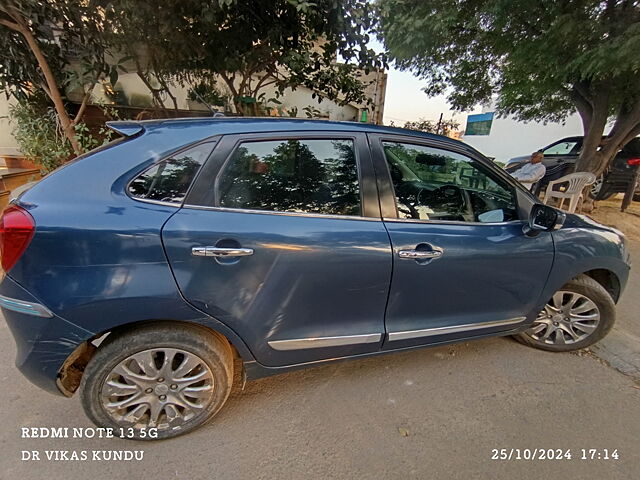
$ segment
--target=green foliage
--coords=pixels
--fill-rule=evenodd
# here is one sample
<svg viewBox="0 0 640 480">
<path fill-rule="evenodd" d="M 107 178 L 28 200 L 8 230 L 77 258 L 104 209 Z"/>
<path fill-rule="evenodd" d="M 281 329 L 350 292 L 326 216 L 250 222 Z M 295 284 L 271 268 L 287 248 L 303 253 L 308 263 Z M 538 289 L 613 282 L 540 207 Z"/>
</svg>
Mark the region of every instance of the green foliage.
<svg viewBox="0 0 640 480">
<path fill-rule="evenodd" d="M 319 118 L 322 114 L 322 112 L 318 109 L 312 106 L 307 106 L 303 108 L 303 112 L 304 112 L 307 118 Z"/>
<path fill-rule="evenodd" d="M 32 98 L 29 102 L 21 101 L 10 109 L 10 115 L 13 126 L 13 135 L 18 143 L 23 154 L 29 159 L 42 166 L 44 171 L 52 171 L 66 161 L 72 154 L 71 148 L 61 129 L 55 110 L 49 106 L 41 95 L 36 98 Z"/>
<path fill-rule="evenodd" d="M 16 24 L 16 19 L 26 22 L 36 37 L 39 45 L 61 89 L 74 89 L 84 85 L 95 83 L 108 69 L 105 59 L 106 48 L 103 39 L 102 30 L 103 24 L 100 20 L 98 12 L 88 6 L 87 2 L 73 2 L 61 0 L 3 0 L 0 10 L 0 19 L 12 24 Z M 19 32 L 0 24 L 0 90 L 11 90 L 13 94 L 23 99 L 46 82 L 42 72 L 30 47 Z"/>
<path fill-rule="evenodd" d="M 413 71 L 427 81 L 426 92 L 433 95 L 447 92 L 447 86 L 455 87 L 448 97 L 454 107 L 462 110 L 471 108 L 480 102 L 490 101 L 493 93 L 498 93 L 498 107 L 501 112 L 513 114 L 525 120 L 559 120 L 574 110 L 569 93 L 572 84 L 583 80 L 609 82 L 625 87 L 623 95 L 640 95 L 640 82 L 629 92 L 629 81 L 640 69 L 640 14 L 637 6 L 629 6 L 628 16 L 621 10 L 611 17 L 602 1 L 586 0 L 532 2 L 528 0 L 443 0 L 379 0 L 385 42 L 392 57 L 399 67 Z"/>
<path fill-rule="evenodd" d="M 229 95 L 222 93 L 215 83 L 209 79 L 199 81 L 188 90 L 187 97 L 190 101 L 203 102 L 211 106 L 217 106 L 224 107 L 229 100 Z"/>
<path fill-rule="evenodd" d="M 413 121 L 405 122 L 403 128 L 442 135 L 448 136 L 452 132 L 456 131 L 460 126 L 459 122 L 452 119 L 448 120 L 434 121 L 426 120 L 421 118 L 417 121 Z"/>
<path fill-rule="evenodd" d="M 453 108 L 467 110 L 479 103 L 497 100 L 496 109 L 500 114 L 510 114 L 521 120 L 559 121 L 577 110 L 582 117 L 586 140 L 578 167 L 601 171 L 619 148 L 640 132 L 640 14 L 640 5 L 634 1 L 568 0 L 549 0 L 542 2 L 527 0 L 378 0 L 382 35 L 391 57 L 399 68 L 412 71 L 426 81 L 425 92 L 430 95 L 447 93 Z M 599 149 L 607 117 L 615 115 L 615 124 L 603 148 Z"/>
<path fill-rule="evenodd" d="M 45 95 L 41 92 L 27 97 L 22 97 L 20 101 L 10 109 L 10 119 L 13 126 L 12 133 L 18 143 L 21 151 L 28 159 L 42 166 L 43 172 L 49 172 L 57 168 L 72 157 L 73 150 L 61 127 L 58 116 Z M 81 146 L 82 152 L 86 152 L 112 140 L 113 132 L 105 127 L 101 127 L 96 134 L 92 133 L 84 122 L 79 122 L 74 126 L 76 138 Z M 112 118 L 117 118 L 117 112 L 105 107 L 105 113 Z"/>
<path fill-rule="evenodd" d="M 257 101 L 247 103 L 246 98 L 256 99 L 269 86 L 280 94 L 286 89 L 305 86 L 314 90 L 314 96 L 332 99 L 344 104 L 365 101 L 364 86 L 357 68 L 367 71 L 383 65 L 383 58 L 368 48 L 369 32 L 375 24 L 373 5 L 365 0 L 264 0 L 203 2 L 199 0 L 168 0 L 163 2 L 131 0 L 91 0 L 91 5 L 104 11 L 105 21 L 109 25 L 108 42 L 135 57 L 139 68 L 160 82 L 194 83 L 217 74 L 224 81 L 239 113 L 256 114 L 261 110 Z M 349 65 L 335 63 L 339 54 Z"/>
</svg>

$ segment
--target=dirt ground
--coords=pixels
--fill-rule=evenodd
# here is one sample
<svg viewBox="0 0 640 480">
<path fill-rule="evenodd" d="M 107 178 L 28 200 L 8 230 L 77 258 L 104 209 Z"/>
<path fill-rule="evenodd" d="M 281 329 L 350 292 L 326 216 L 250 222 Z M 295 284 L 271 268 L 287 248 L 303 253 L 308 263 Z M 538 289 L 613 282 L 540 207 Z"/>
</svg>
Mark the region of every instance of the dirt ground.
<svg viewBox="0 0 640 480">
<path fill-rule="evenodd" d="M 619 210 L 622 202 L 622 194 L 608 200 L 596 202 L 595 209 L 589 216 L 600 223 L 614 227 L 622 231 L 631 242 L 640 243 L 640 202 L 632 202 L 630 206 L 624 213 Z"/>
</svg>

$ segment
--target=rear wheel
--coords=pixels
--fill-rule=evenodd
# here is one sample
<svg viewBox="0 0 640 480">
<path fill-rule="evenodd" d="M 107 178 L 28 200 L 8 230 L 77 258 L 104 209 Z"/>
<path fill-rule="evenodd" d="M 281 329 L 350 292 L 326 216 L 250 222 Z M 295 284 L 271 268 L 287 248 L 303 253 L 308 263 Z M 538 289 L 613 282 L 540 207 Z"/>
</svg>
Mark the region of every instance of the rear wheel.
<svg viewBox="0 0 640 480">
<path fill-rule="evenodd" d="M 596 180 L 591 186 L 589 192 L 591 197 L 596 200 L 606 200 L 614 196 L 615 193 L 606 191 L 604 174 L 600 174 L 596 179 Z"/>
<path fill-rule="evenodd" d="M 607 291 L 595 280 L 585 275 L 580 275 L 566 284 L 557 292 L 551 298 L 528 330 L 514 337 L 522 343 L 541 349 L 552 351 L 570 351 L 588 347 L 603 338 L 611 329 L 615 321 L 615 306 L 613 300 Z"/>
<path fill-rule="evenodd" d="M 174 437 L 195 429 L 213 417 L 225 403 L 230 392 L 233 376 L 233 357 L 231 347 L 224 339 L 198 327 L 165 324 L 142 326 L 125 334 L 108 337 L 86 368 L 80 387 L 82 404 L 86 414 L 96 425 L 114 429 L 117 434 L 123 429 L 125 433 L 133 432 L 133 437 L 139 439 L 158 439 Z"/>
</svg>

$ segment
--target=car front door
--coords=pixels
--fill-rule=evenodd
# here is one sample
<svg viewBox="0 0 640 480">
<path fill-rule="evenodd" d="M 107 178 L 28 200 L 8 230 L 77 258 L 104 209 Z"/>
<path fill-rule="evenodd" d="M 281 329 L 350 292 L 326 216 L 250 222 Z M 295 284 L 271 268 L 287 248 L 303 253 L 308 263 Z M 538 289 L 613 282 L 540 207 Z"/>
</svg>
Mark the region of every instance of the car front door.
<svg viewBox="0 0 640 480">
<path fill-rule="evenodd" d="M 381 194 L 381 208 L 392 243 L 394 269 L 386 315 L 387 340 L 383 348 L 390 349 L 429 343 L 435 343 L 512 330 L 531 320 L 552 264 L 554 252 L 551 236 L 545 233 L 533 238 L 523 235 L 523 213 L 518 209 L 517 189 L 503 174 L 474 156 L 472 152 L 452 144 L 414 138 L 371 135 L 372 151 Z"/>
<path fill-rule="evenodd" d="M 179 287 L 188 301 L 233 329 L 247 344 L 258 362 L 268 366 L 282 366 L 376 351 L 380 348 L 384 335 L 384 313 L 392 267 L 390 242 L 380 215 L 375 179 L 365 134 L 336 132 L 287 134 L 224 136 L 199 175 L 183 206 L 163 227 L 163 242 Z"/>
</svg>

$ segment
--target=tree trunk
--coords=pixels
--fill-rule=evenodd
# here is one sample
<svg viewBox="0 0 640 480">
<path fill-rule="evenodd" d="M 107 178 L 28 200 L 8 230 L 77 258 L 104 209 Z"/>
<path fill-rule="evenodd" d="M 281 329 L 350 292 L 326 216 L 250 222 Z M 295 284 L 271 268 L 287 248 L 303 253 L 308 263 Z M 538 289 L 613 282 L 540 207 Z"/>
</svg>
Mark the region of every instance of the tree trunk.
<svg viewBox="0 0 640 480">
<path fill-rule="evenodd" d="M 65 108 L 62 96 L 54 75 L 37 41 L 30 30 L 27 24 L 20 18 L 14 18 L 17 23 L 13 26 L 6 23 L 3 23 L 22 35 L 34 55 L 46 81 L 47 88 L 46 92 L 52 101 L 65 135 L 69 141 L 76 155 L 79 155 L 83 153 L 75 134 L 75 122 L 71 120 L 69 115 Z"/>
<path fill-rule="evenodd" d="M 588 95 L 590 89 L 583 86 L 578 87 L 579 92 L 574 97 L 578 111 L 582 119 L 584 134 L 582 149 L 575 167 L 575 171 L 588 171 L 598 175 L 602 174 L 619 151 L 623 147 L 640 132 L 640 100 L 631 105 L 624 105 L 617 114 L 615 122 L 608 135 L 604 136 L 610 108 L 609 95 L 607 89 L 603 88 L 601 92 L 595 95 Z"/>
</svg>

